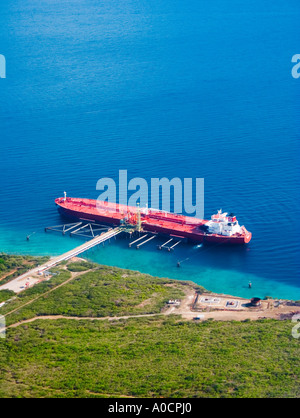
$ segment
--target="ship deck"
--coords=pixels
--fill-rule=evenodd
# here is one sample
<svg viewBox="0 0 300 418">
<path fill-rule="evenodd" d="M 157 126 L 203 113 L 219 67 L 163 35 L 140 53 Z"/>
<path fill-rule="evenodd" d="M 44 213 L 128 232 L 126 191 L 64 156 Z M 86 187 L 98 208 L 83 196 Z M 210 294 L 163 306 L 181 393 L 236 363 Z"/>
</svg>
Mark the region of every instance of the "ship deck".
<svg viewBox="0 0 300 418">
<path fill-rule="evenodd" d="M 204 224 L 208 221 L 192 217 L 172 213 L 149 208 L 141 208 L 103 201 L 99 201 L 90 199 L 72 198 L 65 198 L 67 199 L 61 198 L 56 199 L 56 203 L 63 208 L 69 211 L 73 211 L 77 213 L 87 214 L 96 218 L 101 217 L 120 222 L 125 217 L 136 216 L 140 209 L 142 226 L 145 230 L 165 232 L 167 234 L 175 234 L 179 236 L 187 237 L 191 236 L 200 238 L 206 235 L 203 231 L 199 230 L 199 226 Z M 239 238 L 243 237 L 243 234 L 235 234 L 229 237 L 223 236 L 222 239 Z M 211 237 L 218 237 L 217 234 L 206 234 Z"/>
<path fill-rule="evenodd" d="M 101 202 L 90 199 L 67 198 L 65 201 L 61 198 L 57 199 L 57 203 L 61 206 L 69 210 L 77 211 L 87 213 L 93 215 L 99 215 L 107 217 L 111 217 L 117 220 L 121 220 L 127 215 L 136 215 L 138 210 L 137 207 L 114 203 L 101 201 Z M 149 208 L 150 209 L 141 208 L 140 210 L 142 222 L 149 224 L 163 225 L 170 228 L 174 228 L 184 230 L 190 230 L 205 223 L 207 221 L 191 217 L 157 210 Z"/>
</svg>

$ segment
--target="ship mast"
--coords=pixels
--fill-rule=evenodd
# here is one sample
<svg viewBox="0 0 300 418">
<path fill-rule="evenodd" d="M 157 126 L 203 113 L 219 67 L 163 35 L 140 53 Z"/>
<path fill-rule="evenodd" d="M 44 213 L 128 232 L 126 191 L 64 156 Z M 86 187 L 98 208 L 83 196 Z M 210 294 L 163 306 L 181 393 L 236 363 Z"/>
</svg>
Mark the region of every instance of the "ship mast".
<svg viewBox="0 0 300 418">
<path fill-rule="evenodd" d="M 138 232 L 140 232 L 142 228 L 141 215 L 139 204 L 138 202 L 137 204 L 137 228 Z"/>
</svg>

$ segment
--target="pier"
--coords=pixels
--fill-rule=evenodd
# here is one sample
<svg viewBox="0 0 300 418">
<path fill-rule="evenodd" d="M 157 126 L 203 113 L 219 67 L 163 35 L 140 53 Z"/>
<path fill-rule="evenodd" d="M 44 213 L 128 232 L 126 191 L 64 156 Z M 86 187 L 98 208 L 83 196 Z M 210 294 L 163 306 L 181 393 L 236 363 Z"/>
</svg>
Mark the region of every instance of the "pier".
<svg viewBox="0 0 300 418">
<path fill-rule="evenodd" d="M 103 232 L 99 235 L 79 246 L 59 256 L 51 258 L 49 261 L 29 271 L 5 284 L 0 286 L 0 290 L 8 289 L 18 293 L 26 288 L 26 282 L 34 275 L 42 276 L 47 270 L 57 265 L 63 261 L 65 261 L 77 256 L 90 249 L 114 237 L 123 232 L 123 227 L 117 227 L 115 228 L 109 228 L 108 232 Z M 35 284 L 35 280 L 33 284 Z"/>
<path fill-rule="evenodd" d="M 174 249 L 175 247 L 176 246 L 181 243 L 181 240 L 178 241 L 174 243 L 176 244 L 174 244 L 170 247 L 167 249 L 170 251 Z"/>
<path fill-rule="evenodd" d="M 157 247 L 160 249 L 161 251 L 166 245 L 172 241 L 173 241 L 173 238 L 170 239 L 163 244 Z"/>
<path fill-rule="evenodd" d="M 158 245 L 158 249 L 161 250 L 163 249 L 167 249 L 169 252 L 175 250 L 173 249 L 185 239 L 183 238 L 176 241 L 175 242 L 172 246 L 167 246 L 167 244 L 170 244 L 173 240 L 174 242 L 174 238 L 172 238 L 170 239 L 163 244 L 162 245 Z"/>
<path fill-rule="evenodd" d="M 90 223 L 76 222 L 78 223 L 73 223 L 53 226 L 45 228 L 45 232 L 50 231 L 54 231 L 62 233 L 64 236 L 68 231 L 71 236 L 75 235 L 82 236 L 88 238 L 93 238 L 103 232 L 110 231 L 111 227 L 106 225 L 102 225 L 94 223 Z"/>
<path fill-rule="evenodd" d="M 136 248 L 139 249 L 141 246 L 150 241 L 156 237 L 156 235 L 154 235 L 152 236 L 146 240 L 138 244 Z"/>
<path fill-rule="evenodd" d="M 141 234 L 142 230 L 137 229 L 136 225 L 124 225 L 113 227 L 107 225 L 97 224 L 92 222 L 90 223 L 81 221 L 72 223 L 52 226 L 44 228 L 45 232 L 50 231 L 56 231 L 63 235 L 78 236 L 89 238 L 86 242 L 67 252 L 59 256 L 53 257 L 47 262 L 0 286 L 0 290 L 8 289 L 18 293 L 27 288 L 43 280 L 45 276 L 51 274 L 47 271 L 60 263 L 71 259 L 101 244 L 104 245 L 104 243 L 122 233 L 126 233 L 131 236 L 134 232 L 139 232 L 140 236 L 129 243 L 129 247 L 136 245 L 136 250 L 158 237 L 158 233 L 149 232 Z M 186 239 L 183 237 L 171 235 L 167 241 L 163 244 L 158 246 L 159 249 L 166 249 L 172 252 L 176 246 Z M 27 240 L 30 240 L 28 235 Z M 180 266 L 180 261 L 177 265 Z"/>
<path fill-rule="evenodd" d="M 136 245 L 136 249 L 138 249 L 145 244 L 150 241 L 157 237 L 157 234 L 150 234 L 151 235 L 149 239 L 148 237 L 149 235 L 149 233 L 146 234 L 129 243 L 129 248 L 131 248 L 133 244 L 139 243 Z M 144 239 L 146 240 L 142 241 Z M 144 238 L 148 238 L 146 239 Z M 143 242 L 140 242 L 141 241 Z"/>
<path fill-rule="evenodd" d="M 132 245 L 147 237 L 149 235 L 147 234 L 143 235 L 142 237 L 140 237 L 134 241 L 130 243 L 129 242 L 129 247 L 130 249 Z"/>
<path fill-rule="evenodd" d="M 44 269 L 50 268 L 54 266 L 63 261 L 68 260 L 73 257 L 75 257 L 84 252 L 114 237 L 124 231 L 122 230 L 124 229 L 117 227 L 119 228 L 110 229 L 106 232 L 99 235 L 83 244 L 68 252 L 62 255 L 51 260 L 45 265 Z M 39 269 L 41 272 L 41 267 Z"/>
</svg>

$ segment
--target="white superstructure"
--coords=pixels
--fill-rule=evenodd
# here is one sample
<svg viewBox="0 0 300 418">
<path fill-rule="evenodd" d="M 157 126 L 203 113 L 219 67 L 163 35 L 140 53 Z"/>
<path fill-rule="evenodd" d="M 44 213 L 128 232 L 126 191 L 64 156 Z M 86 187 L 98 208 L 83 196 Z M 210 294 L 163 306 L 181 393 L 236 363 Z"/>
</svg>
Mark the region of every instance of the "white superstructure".
<svg viewBox="0 0 300 418">
<path fill-rule="evenodd" d="M 231 214 L 229 216 L 227 212 L 222 213 L 222 210 L 219 210 L 217 214 L 212 215 L 211 220 L 204 225 L 208 228 L 206 232 L 213 234 L 217 234 L 227 236 L 231 236 L 235 234 L 239 234 L 242 233 L 242 228 L 239 224 L 237 220 L 235 215 Z"/>
</svg>

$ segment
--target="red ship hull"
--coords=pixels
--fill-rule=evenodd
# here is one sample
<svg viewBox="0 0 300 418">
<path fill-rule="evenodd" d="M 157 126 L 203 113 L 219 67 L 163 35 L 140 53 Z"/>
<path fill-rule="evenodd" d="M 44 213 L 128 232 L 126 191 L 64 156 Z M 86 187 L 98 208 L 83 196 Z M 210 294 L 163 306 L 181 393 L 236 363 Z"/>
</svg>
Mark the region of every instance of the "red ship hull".
<svg viewBox="0 0 300 418">
<path fill-rule="evenodd" d="M 188 239 L 190 241 L 198 243 L 214 243 L 240 245 L 248 243 L 252 239 L 252 234 L 245 229 L 243 233 L 229 236 L 207 233 L 199 228 L 208 221 L 190 217 L 169 213 L 151 209 L 147 210 L 145 214 L 141 208 L 140 213 L 143 231 L 147 231 L 164 235 L 171 236 L 170 235 Z M 134 207 L 106 202 L 99 202 L 95 200 L 74 198 L 59 198 L 54 201 L 58 207 L 60 213 L 64 216 L 72 219 L 116 226 L 120 225 L 126 216 L 129 220 L 136 218 L 138 209 Z"/>
</svg>

